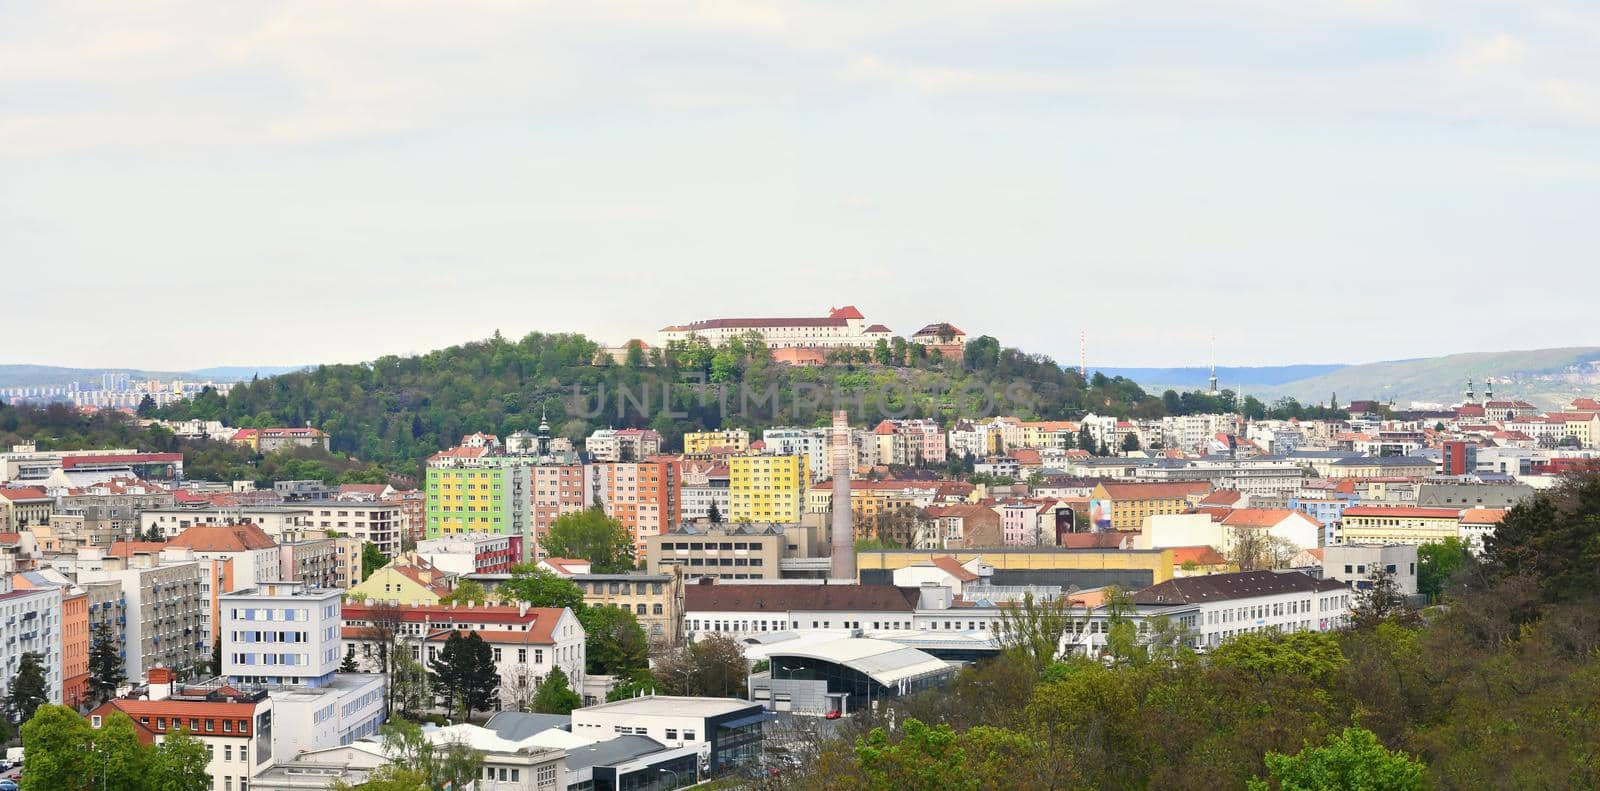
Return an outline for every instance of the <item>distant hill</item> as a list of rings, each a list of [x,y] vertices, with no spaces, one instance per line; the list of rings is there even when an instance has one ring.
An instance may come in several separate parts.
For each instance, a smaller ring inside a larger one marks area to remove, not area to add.
[[[1463,401],[1467,378],[1471,379],[1480,398],[1487,378],[1495,377],[1495,396],[1522,399],[1546,408],[1566,406],[1574,397],[1600,394],[1600,347],[1573,347],[1549,349],[1466,353],[1430,358],[1400,360],[1354,365],[1300,365],[1217,368],[1220,388],[1247,393],[1268,402],[1288,395],[1304,403],[1325,403],[1336,394],[1342,404],[1354,399],[1390,400],[1403,409],[1413,402],[1449,405]],[[1107,367],[1094,369],[1108,376],[1124,376],[1152,393],[1207,387],[1211,370],[1201,367],[1154,368]]]
[[[1414,401],[1445,404],[1461,402],[1468,378],[1473,380],[1476,394],[1481,397],[1486,378],[1493,376],[1495,397],[1523,399],[1546,408],[1565,406],[1576,396],[1593,396],[1600,391],[1600,347],[1574,347],[1550,349],[1467,353],[1439,357],[1348,366],[1335,371],[1263,389],[1258,397],[1294,396],[1302,401],[1325,401],[1335,392],[1341,402],[1365,398],[1392,400],[1402,408]]]
[[[105,373],[125,373],[136,379],[171,379],[176,378],[221,381],[243,381],[257,375],[264,377],[302,370],[308,366],[223,366],[184,372],[162,371],[122,368],[80,368],[17,364],[0,364],[0,387],[65,385],[70,382],[98,382]]]
[[[1217,368],[1217,375],[1222,387],[1253,392],[1267,386],[1276,386],[1324,375],[1349,367],[1342,364],[1300,364],[1279,366],[1230,366]],[[1157,392],[1167,389],[1179,390],[1205,388],[1209,383],[1211,369],[1203,367],[1150,368],[1140,367],[1114,368],[1093,368],[1109,377],[1123,376]]]

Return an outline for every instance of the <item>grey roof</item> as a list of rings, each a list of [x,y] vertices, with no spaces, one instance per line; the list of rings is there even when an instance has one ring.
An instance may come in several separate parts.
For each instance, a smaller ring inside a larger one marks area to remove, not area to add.
[[[768,654],[775,665],[784,657],[808,658],[830,662],[847,667],[868,676],[880,684],[891,685],[903,680],[953,671],[953,666],[919,649],[884,640],[869,638],[843,638],[826,643],[798,646],[788,650],[775,649]]]
[[[571,716],[565,715],[545,714],[503,711],[494,715],[485,723],[485,727],[493,731],[500,737],[509,741],[521,741],[535,734],[552,729],[571,730]]]
[[[1135,604],[1151,605],[1190,604],[1202,602],[1231,600],[1286,593],[1340,590],[1347,586],[1335,580],[1316,580],[1301,572],[1250,571],[1246,572],[1175,578],[1137,592],[1133,596]]]
[[[1333,450],[1308,450],[1296,449],[1285,454],[1290,459],[1342,459],[1362,456],[1355,451]]]
[[[1509,508],[1534,495],[1533,487],[1525,484],[1499,483],[1424,483],[1418,490],[1417,507],[1470,507]]]
[[[1433,462],[1429,459],[1418,457],[1353,457],[1334,461],[1333,466],[1372,466],[1397,467],[1432,466]]]
[[[610,766],[626,762],[665,749],[663,744],[645,736],[635,735],[625,735],[586,746],[569,748],[566,760],[567,770],[575,770],[596,766]]]

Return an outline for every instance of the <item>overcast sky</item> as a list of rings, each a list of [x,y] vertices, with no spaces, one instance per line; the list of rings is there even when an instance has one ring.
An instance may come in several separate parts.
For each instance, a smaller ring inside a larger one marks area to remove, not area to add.
[[[579,330],[607,343],[654,335],[662,325],[724,315],[813,315],[848,302],[902,334],[939,319],[1071,362],[1084,329],[1092,365],[1206,365],[1213,333],[1220,363],[1355,362],[1481,350],[1600,344],[1594,308],[1600,276],[1600,7],[1577,0],[1085,2],[546,2],[0,3],[0,362],[160,368],[369,360],[504,333]]]

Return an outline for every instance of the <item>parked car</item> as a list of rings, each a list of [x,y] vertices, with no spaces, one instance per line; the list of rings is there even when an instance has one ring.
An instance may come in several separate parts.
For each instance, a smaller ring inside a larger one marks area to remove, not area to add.
[[[0,779],[0,791],[19,791],[19,785],[15,782],[9,779]]]

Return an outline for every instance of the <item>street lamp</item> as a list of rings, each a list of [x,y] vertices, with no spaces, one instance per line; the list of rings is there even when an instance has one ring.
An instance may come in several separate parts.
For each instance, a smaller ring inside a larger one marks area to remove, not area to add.
[[[680,776],[677,770],[666,768],[659,768],[658,773],[669,773],[673,776],[670,782],[669,789],[678,787],[679,780]]]

